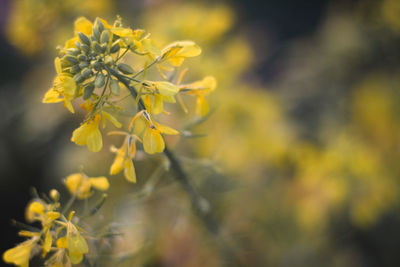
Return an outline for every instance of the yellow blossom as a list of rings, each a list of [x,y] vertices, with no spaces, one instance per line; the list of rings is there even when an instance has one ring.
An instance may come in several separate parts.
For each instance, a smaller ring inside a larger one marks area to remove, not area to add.
[[[180,134],[179,133],[179,132],[165,125],[160,124],[155,122],[151,123],[153,124],[147,123],[148,127],[146,127],[143,137],[143,143],[144,149],[146,153],[151,154],[160,153],[164,151],[165,147],[165,143],[163,138],[161,134],[174,135]]]
[[[136,151],[136,146],[135,142],[138,138],[133,135],[127,135],[124,141],[122,146],[118,149],[114,147],[110,147],[112,152],[117,153],[113,163],[110,168],[110,174],[115,175],[124,170],[124,176],[127,181],[135,183],[136,181],[136,177],[135,170],[132,159],[135,155]]]
[[[7,250],[3,255],[3,260],[7,263],[15,264],[16,265],[22,267],[27,267],[29,266],[29,262],[30,256],[32,250],[38,242],[39,238],[38,236],[35,236],[30,239],[20,244],[13,248]]]
[[[53,82],[53,88],[49,89],[46,93],[42,101],[44,103],[56,103],[64,101],[64,106],[72,113],[74,113],[74,109],[73,109],[71,101],[75,93],[77,87],[75,82],[73,78],[66,74],[62,72],[61,62],[60,58],[56,57],[55,60],[55,66],[57,75]]]
[[[91,189],[92,187],[102,191],[106,191],[109,187],[109,183],[106,177],[102,176],[103,177],[88,177],[85,175],[80,173],[76,173],[68,176],[65,180],[65,184],[69,192],[74,195],[79,199],[84,199],[90,197],[93,193]]]
[[[196,44],[192,41],[178,41],[172,43],[163,49],[162,53],[164,59],[168,59],[171,64],[172,65],[177,67],[181,65],[183,62],[185,58],[193,57],[197,56],[201,54],[201,48]]]
[[[73,132],[72,136],[71,141],[77,144],[78,145],[87,145],[88,149],[93,152],[97,152],[101,150],[102,146],[102,136],[98,128],[100,121],[101,117],[98,113],[94,119],[88,121],[83,124]]]
[[[215,78],[211,76],[207,76],[202,80],[181,86],[181,90],[185,93],[189,95],[192,95],[197,96],[196,107],[196,112],[199,116],[203,117],[208,114],[209,110],[209,108],[208,104],[205,99],[205,97],[213,91],[215,90],[216,86],[216,82]]]
[[[77,229],[73,224],[69,222],[67,228],[67,242],[68,254],[69,258],[73,264],[77,264],[81,262],[83,258],[83,254],[87,254],[88,252],[88,246],[85,239],[82,237]]]

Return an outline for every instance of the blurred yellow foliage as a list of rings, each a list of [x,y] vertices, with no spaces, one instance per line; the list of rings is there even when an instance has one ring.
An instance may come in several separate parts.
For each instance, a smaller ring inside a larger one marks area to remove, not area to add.
[[[111,12],[112,8],[112,0],[87,0],[83,1],[75,0],[57,1],[35,0],[13,0],[6,28],[6,35],[11,43],[25,54],[32,56],[43,51],[44,48],[49,47],[53,49],[58,42],[58,37],[60,29],[62,29],[64,20],[69,17],[80,16],[82,15],[95,16]],[[56,43],[54,39],[57,39]]]

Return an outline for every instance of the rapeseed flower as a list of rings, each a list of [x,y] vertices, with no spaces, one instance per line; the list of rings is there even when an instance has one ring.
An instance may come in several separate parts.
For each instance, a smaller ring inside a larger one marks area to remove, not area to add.
[[[127,135],[124,140],[123,145],[119,149],[113,146],[111,147],[111,151],[117,154],[110,168],[110,174],[115,175],[124,170],[124,176],[127,181],[135,183],[136,181],[136,177],[134,165],[132,160],[135,155],[136,151],[136,146],[135,141],[140,138],[134,135]]]
[[[68,190],[71,194],[75,196],[79,199],[85,199],[89,197],[93,194],[92,188],[102,191],[106,191],[109,187],[109,183],[106,177],[103,176],[99,177],[88,177],[84,174],[80,173],[76,173],[68,176],[65,180],[65,184]]]
[[[99,129],[99,125],[101,118],[102,117],[98,114],[92,119],[87,121],[74,131],[71,138],[71,141],[81,146],[83,145],[87,145],[88,149],[93,152],[97,152],[101,150],[103,144],[102,141],[102,137],[101,133]]]
[[[39,236],[33,236],[32,238],[20,244],[13,248],[7,250],[3,255],[3,259],[6,263],[10,263],[21,267],[28,267],[32,249],[36,246],[39,240]]]
[[[47,91],[42,101],[44,103],[56,103],[64,101],[64,106],[72,113],[74,113],[74,109],[72,105],[71,101],[75,93],[77,86],[73,78],[67,74],[63,73],[62,70],[61,62],[60,58],[56,57],[54,62],[57,75],[53,82],[53,87]]]

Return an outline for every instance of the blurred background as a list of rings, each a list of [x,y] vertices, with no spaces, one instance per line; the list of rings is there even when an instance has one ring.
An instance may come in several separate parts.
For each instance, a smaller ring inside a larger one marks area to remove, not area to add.
[[[201,137],[181,140],[170,140],[199,192],[211,203],[212,209],[235,256],[224,254],[223,244],[207,232],[192,212],[188,198],[169,174],[158,168],[164,159],[160,155],[149,158],[139,154],[135,161],[139,183],[129,186],[121,176],[110,177],[111,187],[103,212],[87,223],[103,225],[108,224],[125,233],[110,243],[107,250],[117,256],[118,266],[237,266],[373,266],[400,266],[400,141],[400,0],[311,0],[307,1],[279,0],[184,1],[176,0],[85,0],[0,0],[0,162],[1,252],[21,241],[9,220],[24,221],[24,208],[30,197],[31,186],[46,194],[53,187],[61,190],[64,202],[69,200],[61,182],[68,174],[83,169],[90,177],[107,174],[113,157],[108,151],[108,147],[121,141],[106,136],[103,152],[95,154],[73,144],[69,140],[73,129],[77,128],[84,114],[71,115],[60,105],[41,104],[42,96],[51,86],[54,75],[53,59],[57,52],[56,47],[72,35],[74,19],[84,15],[92,20],[99,15],[111,21],[120,14],[126,26],[146,29],[161,46],[175,40],[192,39],[203,48],[201,57],[186,61],[192,80],[213,74],[218,81],[218,88],[209,98],[212,111],[206,122],[186,128]],[[176,110],[180,121],[173,126],[181,129],[190,122],[190,116]],[[140,194],[149,181],[154,188],[153,194]],[[110,266],[113,261],[104,255],[103,266]]]

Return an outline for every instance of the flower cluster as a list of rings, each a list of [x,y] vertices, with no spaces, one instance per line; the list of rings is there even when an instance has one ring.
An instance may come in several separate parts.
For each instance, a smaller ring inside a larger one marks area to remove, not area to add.
[[[188,112],[181,95],[196,96],[197,105],[195,111],[198,116],[204,116],[210,111],[204,97],[216,88],[216,80],[210,76],[198,81],[187,83],[182,82],[187,69],[180,71],[178,69],[186,58],[198,56],[202,51],[193,41],[179,41],[171,43],[162,49],[157,46],[148,33],[140,29],[134,30],[123,26],[120,17],[111,25],[105,20],[97,18],[94,23],[81,16],[75,22],[75,34],[59,50],[59,55],[55,60],[56,77],[53,82],[53,87],[47,91],[43,99],[44,103],[62,103],[70,112],[75,113],[75,102],[80,101],[80,107],[87,112],[86,117],[79,127],[73,131],[71,141],[81,146],[86,145],[91,152],[99,152],[103,146],[103,139],[100,124],[104,129],[108,122],[118,128],[127,130],[109,131],[108,135],[117,135],[125,137],[120,148],[111,145],[111,150],[116,156],[110,168],[110,174],[114,175],[123,171],[126,180],[133,183],[137,181],[133,161],[137,149],[136,142],[141,143],[141,148],[148,154],[162,153],[166,147],[163,135],[178,135],[179,131],[159,122],[160,115],[170,115],[164,104],[179,102],[184,111]],[[82,217],[76,216],[74,211],[66,214],[72,204],[76,200],[86,199],[93,195],[94,190],[106,191],[110,186],[106,177],[89,177],[83,173],[74,173],[65,178],[64,184],[72,196],[62,211],[60,207],[59,194],[56,190],[51,190],[50,197],[34,198],[27,207],[26,218],[28,222],[40,222],[42,228],[29,231],[21,231],[20,235],[28,237],[28,240],[6,251],[3,255],[4,262],[27,267],[32,256],[41,253],[46,266],[68,266],[82,262],[84,255],[89,252],[88,237],[95,239],[88,230],[77,225]],[[121,116],[132,111],[131,106],[125,109],[117,104],[124,99],[123,89],[131,96],[136,108],[135,112],[130,114],[130,123],[125,126],[122,122]],[[144,58],[144,65],[136,69],[123,61],[127,55]],[[158,77],[150,78],[147,71],[154,66],[158,71]],[[93,210],[97,211],[106,198],[104,194],[102,201]]]
[[[72,210],[67,217],[68,205],[62,210],[59,200],[60,196],[59,192],[54,189],[49,192],[49,197],[45,196],[42,198],[36,197],[28,204],[25,215],[26,219],[29,223],[40,222],[41,229],[31,228],[35,230],[28,231],[24,230],[18,232],[20,236],[28,237],[28,240],[8,250],[2,255],[5,262],[14,264],[18,266],[25,267],[29,266],[29,259],[35,255],[41,253],[42,258],[45,258],[45,265],[54,267],[59,266],[69,266],[80,263],[89,250],[86,238],[89,234],[78,225],[79,221],[79,217]],[[106,191],[110,186],[106,177],[89,177],[83,173],[74,173],[65,178],[65,185],[71,194],[70,204],[76,199],[85,199],[89,197],[93,194],[92,188],[102,191]]]
[[[43,99],[43,103],[54,103],[63,102],[65,107],[74,114],[75,110],[72,101],[76,99],[83,101],[81,107],[87,111],[87,116],[81,125],[73,132],[71,141],[81,146],[86,145],[90,151],[97,152],[101,150],[103,146],[102,134],[100,130],[100,124],[105,127],[108,120],[117,128],[124,127],[117,116],[125,110],[117,104],[122,98],[122,90],[127,90],[128,94],[132,96],[137,105],[137,111],[126,131],[114,131],[109,134],[117,134],[125,136],[122,146],[118,149],[112,145],[111,150],[117,155],[110,169],[110,174],[114,175],[124,170],[124,177],[131,182],[136,182],[135,170],[132,160],[136,151],[136,141],[143,143],[143,148],[146,153],[151,154],[163,152],[165,147],[163,135],[178,135],[179,131],[157,122],[159,114],[169,115],[165,108],[165,103],[179,103],[185,112],[188,112],[181,95],[195,96],[197,100],[195,111],[198,116],[205,116],[209,110],[205,97],[216,88],[216,81],[211,75],[201,80],[184,84],[182,82],[187,69],[180,72],[177,70],[186,58],[198,56],[201,52],[200,47],[191,41],[180,41],[174,42],[161,49],[156,44],[144,30],[123,27],[120,17],[111,25],[105,20],[97,18],[94,23],[83,17],[79,17],[75,22],[75,35],[65,43],[55,61],[57,75],[50,90],[48,90]],[[141,57],[145,62],[143,66],[136,70],[128,64],[122,62],[127,55]],[[159,77],[151,79],[146,77],[149,69],[153,66],[157,68]]]

